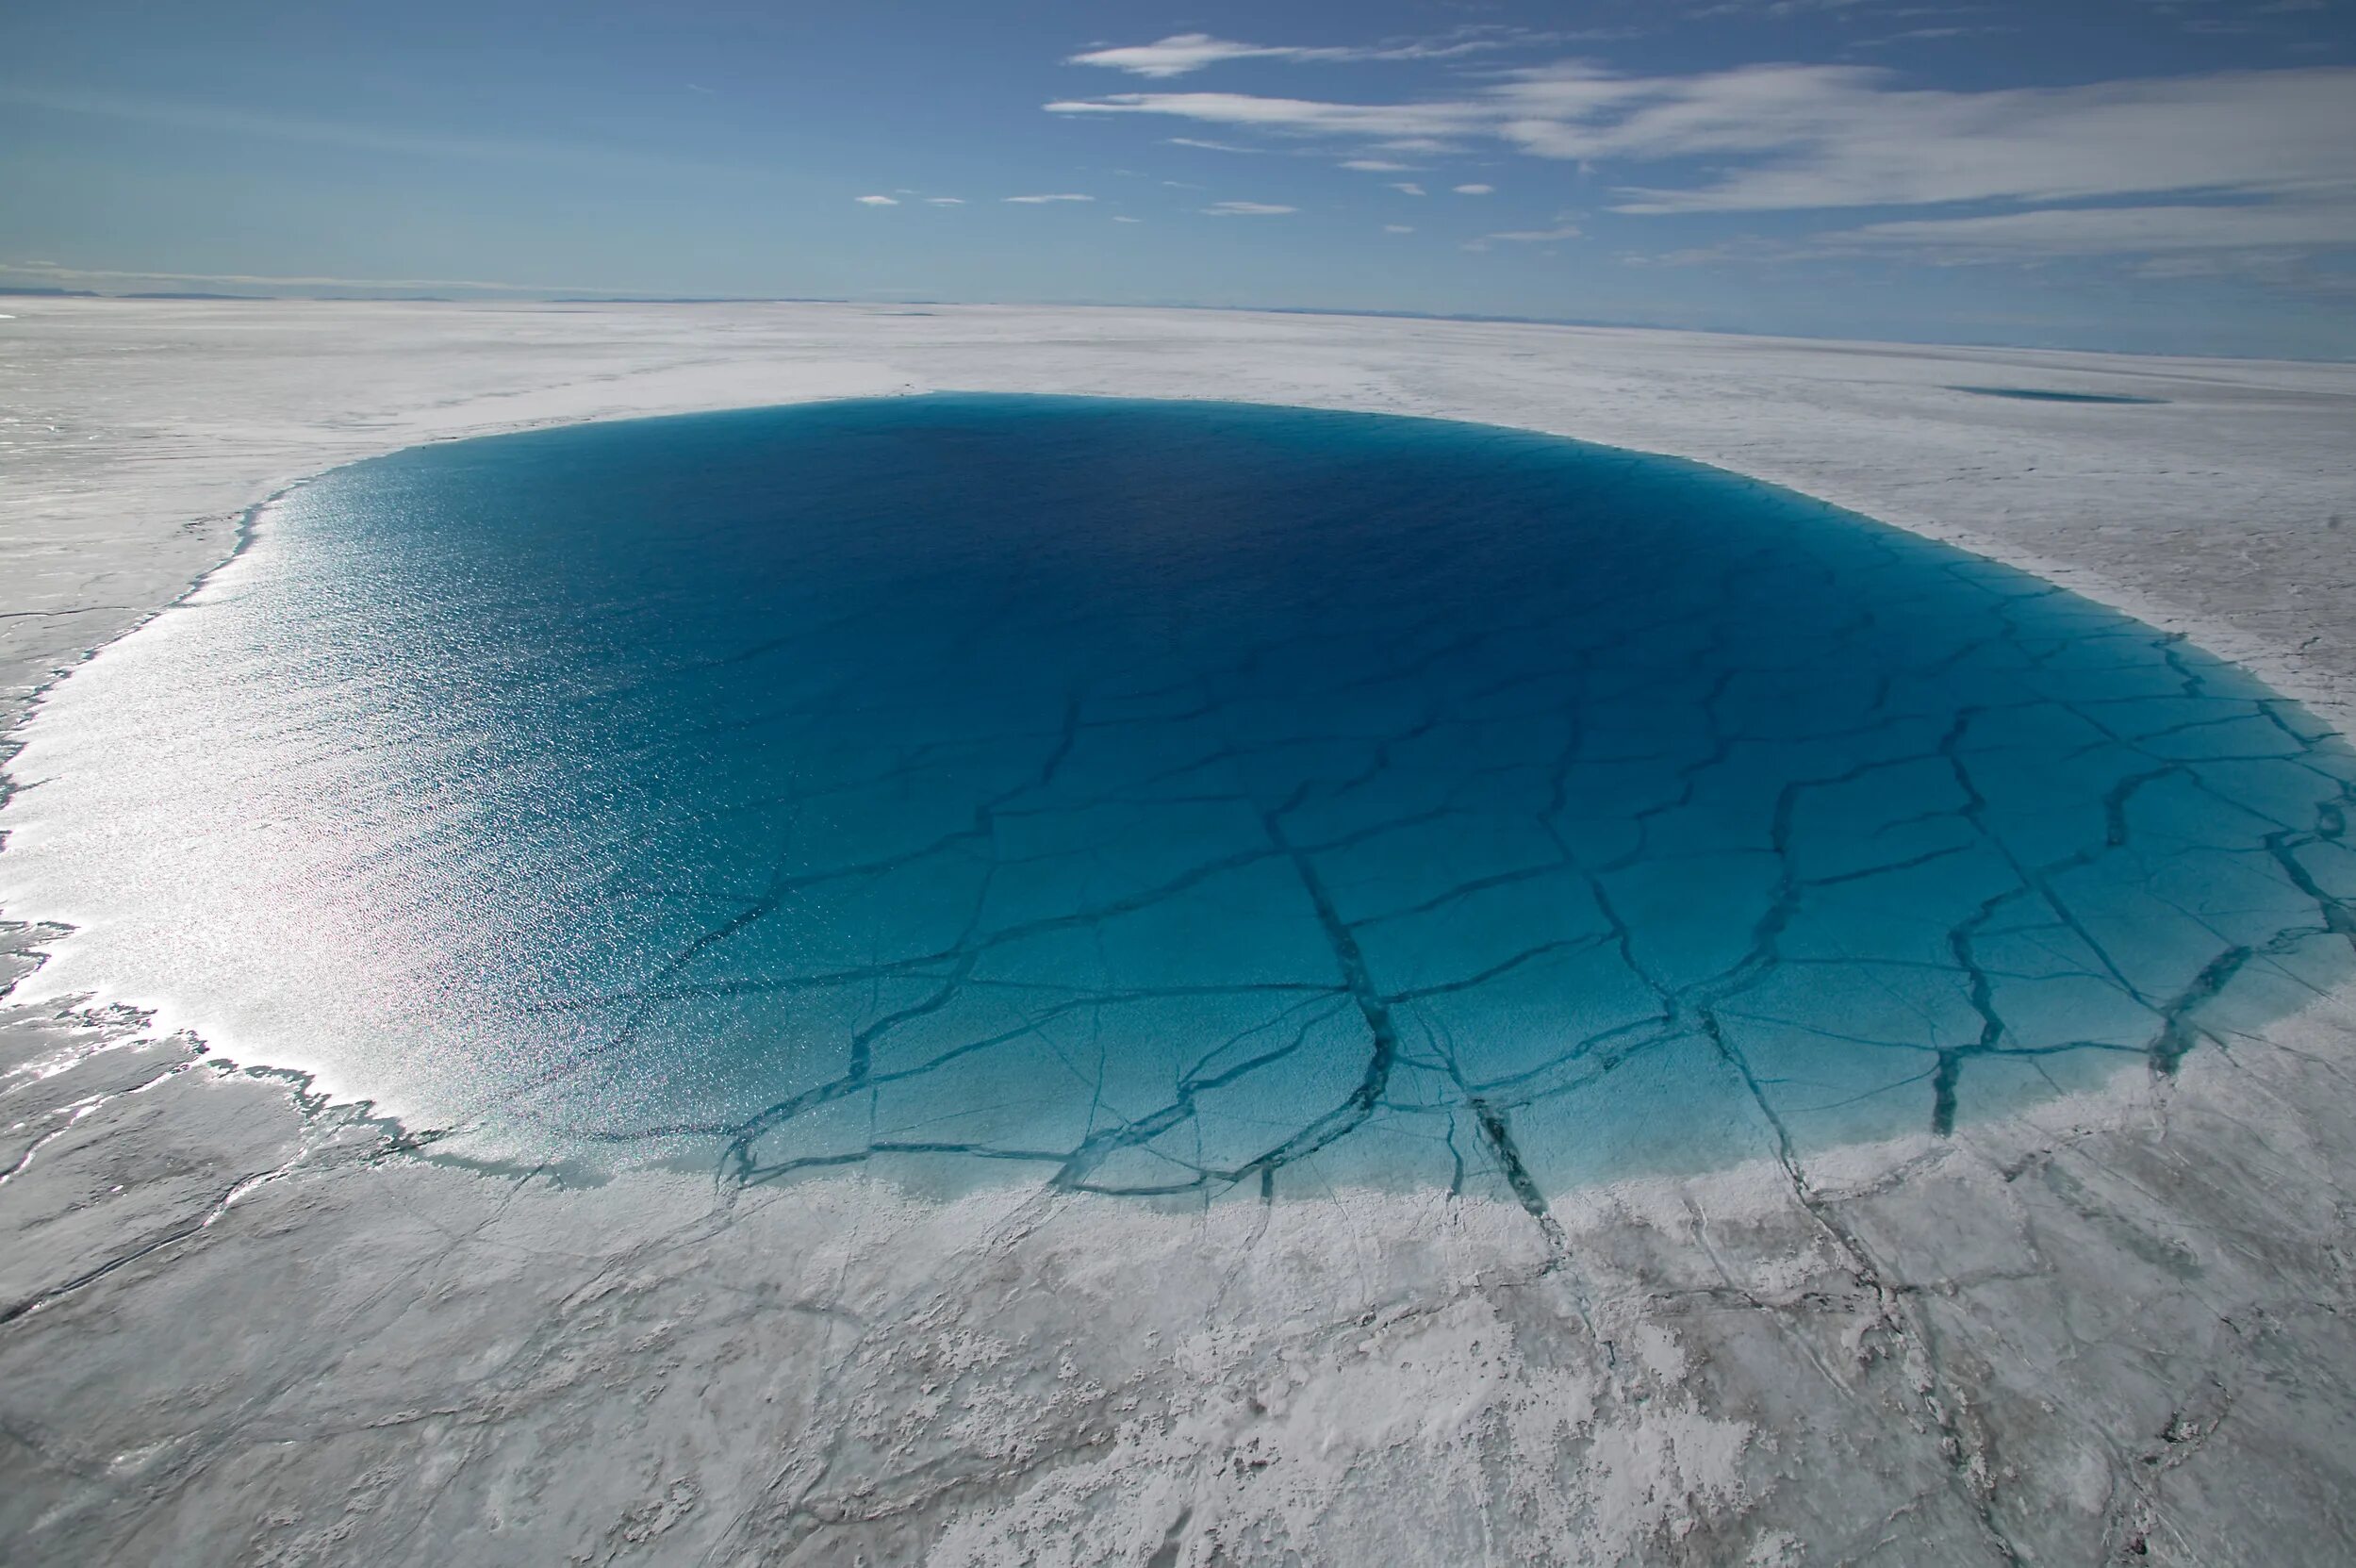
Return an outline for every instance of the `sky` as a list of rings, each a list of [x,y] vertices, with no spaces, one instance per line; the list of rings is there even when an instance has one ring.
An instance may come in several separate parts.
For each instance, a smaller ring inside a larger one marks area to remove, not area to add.
[[[536,0],[78,0],[0,14],[0,287],[314,295],[726,297],[1216,305],[1511,317],[1806,336],[2294,357],[2356,358],[2356,0],[1266,0],[1237,4]]]

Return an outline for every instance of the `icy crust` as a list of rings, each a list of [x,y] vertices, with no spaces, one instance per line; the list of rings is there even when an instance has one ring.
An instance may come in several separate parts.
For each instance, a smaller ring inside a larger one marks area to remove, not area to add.
[[[952,1563],[1747,1563],[2263,1562],[2335,1560],[2348,1542],[2349,1362],[2344,1201],[2324,1150],[2349,1133],[2340,1074],[2311,1052],[2343,1015],[2189,1060],[2181,1079],[2069,1098],[2032,1117],[1844,1150],[1836,1160],[1600,1186],[1556,1204],[1546,1226],[1511,1202],[1334,1187],[1321,1197],[1158,1208],[1086,1195],[997,1192],[943,1203],[841,1172],[750,1191],[642,1172],[591,1188],[426,1164],[348,1113],[298,1114],[281,1083],[209,1068],[171,1048],[52,1039],[43,1069],[7,1080],[12,1118],[46,1125],[50,1142],[2,1188],[18,1229],[0,1314],[0,1518],[15,1561]]]

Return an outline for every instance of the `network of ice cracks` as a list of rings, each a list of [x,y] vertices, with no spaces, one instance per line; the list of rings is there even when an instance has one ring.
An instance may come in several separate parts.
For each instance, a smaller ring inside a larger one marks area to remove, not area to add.
[[[839,1070],[724,1131],[737,1175],[756,1179],[895,1151],[1032,1161],[1061,1185],[1130,1194],[1277,1181],[1284,1167],[1356,1135],[1426,1143],[1418,1163],[1459,1187],[1470,1157],[1535,1198],[1534,1161],[1558,1174],[1722,1122],[1733,1147],[1754,1105],[1777,1137],[1887,1126],[1879,1113],[1947,1131],[1976,1080],[2000,1095],[2034,1078],[2062,1086],[2060,1058],[2135,1056],[2170,1070],[2235,981],[2293,985],[2303,948],[2350,924],[2318,879],[2341,835],[2351,784],[2307,754],[2313,738],[2266,700],[2211,692],[2188,670],[2175,691],[2001,702],[1923,723],[1889,677],[1861,680],[1829,722],[1862,758],[1764,786],[1730,771],[1738,748],[1806,751],[1806,738],[1774,733],[1771,671],[1661,670],[1693,638],[1673,619],[1609,649],[1570,647],[1510,691],[1432,691],[1451,653],[1404,635],[1392,670],[1366,669],[1318,694],[1332,734],[1237,737],[1208,718],[1199,686],[1157,687],[1148,676],[1077,693],[1034,742],[1032,776],[972,797],[969,818],[889,859],[794,870],[651,981],[646,994],[786,985],[858,998],[862,1016],[842,1028]],[[869,895],[931,867],[967,885],[955,926],[873,963],[702,981],[733,935],[795,898]],[[2005,635],[2005,601],[1991,596],[1986,626],[1955,635],[1951,654],[2139,681],[2162,645],[2122,628],[2040,647]],[[978,1054],[1046,1043],[1046,1051],[1023,1144],[958,1134],[960,1077]],[[2100,811],[2039,819],[2039,765],[2097,752],[2111,769]],[[1672,703],[1692,719],[1685,734],[1632,750],[1614,732],[1613,702]],[[1092,737],[1152,730],[1162,767],[1100,765]],[[2306,799],[2235,801],[2219,787],[2256,758]],[[1202,1042],[1178,1064],[1122,1043],[1155,1034]],[[1090,882],[1085,906],[1064,911],[1025,884]],[[1104,950],[1105,982],[1075,985],[1073,947]],[[1066,1106],[1065,1138],[1037,1137],[1039,1099]],[[2224,817],[2246,842],[2205,842],[2199,825]],[[1467,730],[1485,730],[1478,770],[1460,766]],[[1228,931],[1238,949],[1205,955],[1202,931]],[[974,742],[1001,759],[1015,736]],[[1844,627],[1806,633],[1837,649]]]
[[[1040,591],[1036,579],[911,588],[886,611],[837,606],[751,653],[778,670],[774,707],[755,720],[793,775],[771,803],[800,826],[743,888],[634,982],[599,998],[601,1059],[749,1007],[799,1050],[793,1080],[757,1112],[599,1136],[716,1135],[733,1180],[963,1156],[1071,1189],[1132,1196],[1309,1189],[1350,1180],[1484,1186],[1542,1213],[1549,1186],[1953,1125],[2132,1065],[2167,1073],[2197,1045],[2298,1004],[2347,966],[2356,869],[2344,839],[2356,766],[2313,718],[2174,638],[2022,575],[1851,519],[1810,527],[1808,507],[1712,557],[1687,532],[1610,527],[1609,482],[1589,477],[1601,523],[1561,568],[1466,546],[1463,523],[1353,536],[1349,560],[1315,530],[1264,570],[1326,579],[1267,615],[1258,581],[1177,594],[1182,607],[1141,635],[1133,603]],[[1662,501],[1629,469],[1639,509]]]

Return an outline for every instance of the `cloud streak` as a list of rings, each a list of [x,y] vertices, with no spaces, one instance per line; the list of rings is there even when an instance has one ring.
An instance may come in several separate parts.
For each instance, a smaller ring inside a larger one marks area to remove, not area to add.
[[[1351,62],[1443,59],[1501,48],[1527,37],[1520,34],[1456,35],[1443,39],[1396,41],[1374,45],[1311,47],[1261,45],[1217,38],[1207,33],[1177,34],[1148,44],[1096,48],[1068,57],[1065,63],[1111,68],[1143,77],[1160,79],[1178,77],[1211,66],[1244,59],[1268,59],[1299,62]]]
[[[1698,153],[1756,159],[1709,184],[1632,192],[1623,209],[1635,212],[1754,211],[1983,201],[2047,202],[2176,192],[2272,194],[2326,185],[2356,188],[2356,71],[2337,69],[2238,73],[2213,76],[1970,93],[1885,89],[1877,73],[1843,68],[1766,68],[1714,84],[1714,91],[1647,104],[1612,126],[1533,129],[1524,145],[1542,156],[1668,157]]]
[[[2346,224],[2323,213],[2356,210],[2356,69],[2340,67],[2238,72],[2050,88],[1962,91],[1909,88],[1885,69],[1842,65],[1768,65],[1680,76],[1622,75],[1580,61],[1507,73],[1481,89],[1456,96],[1389,103],[1350,103],[1220,92],[1130,92],[1051,103],[1048,111],[1070,116],[1152,115],[1292,139],[1502,146],[1539,158],[1671,174],[1620,184],[1616,210],[1639,215],[1788,211],[1976,204],[2046,206],[2167,196],[2196,212],[2216,212],[2203,203],[2283,204],[2274,217],[2148,217],[2139,221],[2076,219],[1977,230],[1980,236],[2074,234],[2090,249],[2164,246],[2184,231],[2306,234],[2328,245]],[[1874,243],[1918,242],[1911,231],[1880,224]]]
[[[1818,242],[1934,249],[1960,257],[2002,258],[2214,250],[2356,247],[2356,205],[2287,202],[2253,204],[2189,204],[2061,208],[1965,218],[1898,221],[1870,224],[1820,236]]]
[[[1224,92],[1115,93],[1094,99],[1060,100],[1044,106],[1048,112],[1068,115],[1147,114],[1189,119],[1204,124],[1319,136],[1338,136],[1368,139],[1459,137],[1492,131],[1497,118],[1493,108],[1479,103],[1413,103],[1391,105],[1360,105]]]

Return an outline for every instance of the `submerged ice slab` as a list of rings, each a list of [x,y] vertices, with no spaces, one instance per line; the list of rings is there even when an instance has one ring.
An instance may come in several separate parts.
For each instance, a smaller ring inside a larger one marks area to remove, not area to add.
[[[638,1158],[716,1148],[744,1180],[876,1161],[960,1182],[1001,1175],[1127,1194],[1347,1180],[1488,1186],[1535,1205],[1541,1187],[1932,1128],[2144,1064],[2167,1071],[2208,1032],[2286,1012],[2348,968],[2352,758],[2291,704],[2173,638],[2014,571],[1716,470],[1480,426],[1234,405],[941,396],[594,426],[417,450],[336,472],[274,508],[235,565],[56,691],[28,733],[8,825],[0,904],[78,926],[34,983],[155,1006],[246,1059],[300,1066],[491,1154]]]

